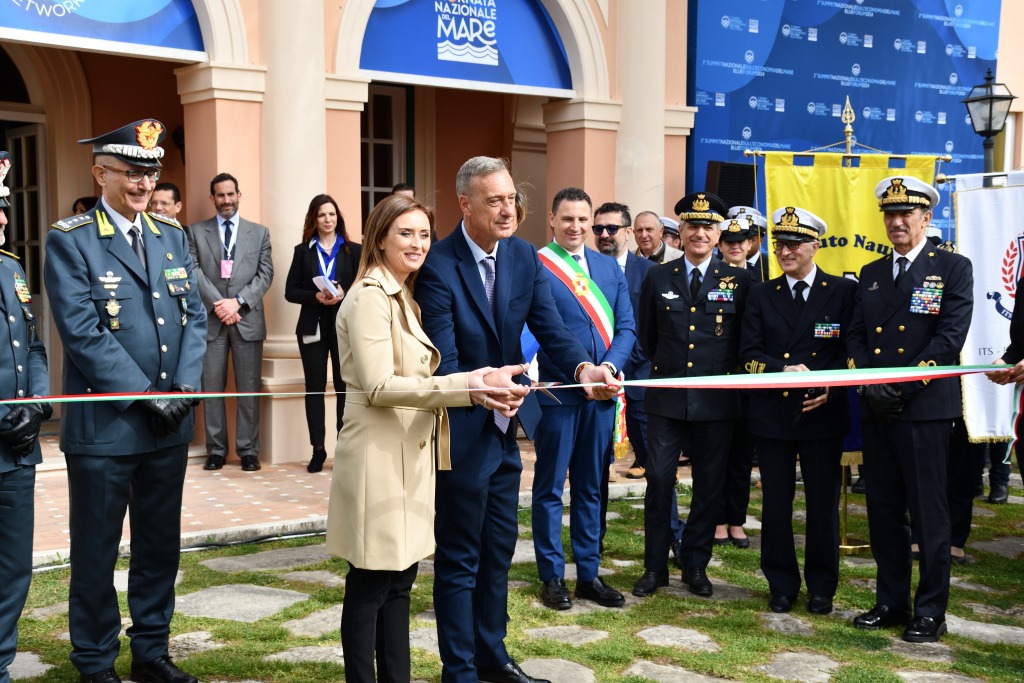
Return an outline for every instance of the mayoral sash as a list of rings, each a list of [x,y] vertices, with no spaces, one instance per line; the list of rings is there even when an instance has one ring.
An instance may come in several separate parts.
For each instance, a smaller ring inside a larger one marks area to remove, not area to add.
[[[605,344],[605,348],[609,348],[614,334],[614,317],[610,305],[598,286],[564,248],[553,241],[538,251],[539,258],[546,268],[573,293],[599,332]]]

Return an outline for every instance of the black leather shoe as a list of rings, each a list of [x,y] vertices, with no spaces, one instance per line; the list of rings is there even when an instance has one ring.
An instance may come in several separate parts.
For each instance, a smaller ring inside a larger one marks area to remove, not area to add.
[[[325,462],[327,455],[326,450],[321,448],[314,450],[310,461],[306,468],[308,473],[317,473],[322,471],[324,462]]]
[[[169,656],[165,655],[146,662],[132,663],[131,672],[131,679],[136,683],[199,683],[197,678],[181,670],[173,664]]]
[[[566,585],[563,579],[556,578],[548,581],[543,582],[542,599],[544,605],[552,609],[559,610],[569,610],[572,606],[572,602]]]
[[[1005,504],[1008,500],[1008,486],[1005,484],[992,484],[990,487],[990,492],[986,502],[992,504]]]
[[[862,476],[858,476],[858,478],[851,488],[851,492],[858,494],[864,494],[866,490],[865,482]]]
[[[892,626],[905,624],[910,618],[909,610],[905,609],[900,609],[888,606],[876,604],[871,610],[854,618],[853,625],[858,628],[866,630],[876,630]]]
[[[225,461],[224,456],[210,454],[207,458],[205,463],[202,469],[210,471],[222,469]]]
[[[807,607],[808,612],[813,614],[824,615],[830,614],[833,610],[833,603],[832,598],[823,596],[814,595],[810,595],[808,600]]]
[[[730,535],[729,542],[734,546],[742,549],[746,549],[750,547],[750,541],[748,537],[736,537]]]
[[[625,604],[625,598],[622,593],[607,585],[602,578],[598,577],[589,582],[577,581],[575,589],[575,597],[579,599],[584,599],[592,601],[606,607],[619,607]]]
[[[796,599],[781,595],[778,596],[772,596],[769,602],[769,607],[772,612],[777,613],[783,613],[790,612]]]
[[[261,466],[258,460],[257,456],[247,455],[249,456],[241,456],[241,469],[246,472],[252,472],[261,470]]]
[[[683,567],[681,581],[688,586],[688,590],[693,594],[704,597],[710,597],[713,593],[713,588],[704,568],[700,567]]]
[[[632,594],[638,597],[648,597],[655,594],[659,587],[667,587],[669,583],[667,571],[646,571],[633,588]]]
[[[121,679],[117,675],[114,668],[108,668],[92,674],[80,674],[80,683],[121,683]]]
[[[682,569],[683,565],[682,556],[682,543],[681,538],[677,540],[673,540],[671,544],[671,551],[673,562],[678,569]]]
[[[481,683],[552,683],[547,679],[533,678],[525,673],[513,659],[503,666],[494,668],[477,667],[477,677]]]
[[[947,633],[947,626],[944,618],[939,618],[924,616],[919,616],[913,618],[904,631],[903,636],[903,640],[913,643],[922,643],[937,642],[943,634]]]

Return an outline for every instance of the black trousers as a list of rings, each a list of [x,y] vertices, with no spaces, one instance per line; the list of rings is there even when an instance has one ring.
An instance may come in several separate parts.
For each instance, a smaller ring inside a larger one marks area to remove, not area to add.
[[[806,535],[804,575],[808,594],[832,598],[835,594],[839,577],[839,522],[838,505],[841,477],[842,436],[828,439],[798,440],[756,439],[762,484],[761,568],[768,581],[771,595],[795,598],[800,591],[801,579],[793,533],[792,515],[796,484],[795,477],[797,454],[800,459],[806,502]]]
[[[409,628],[410,592],[417,574],[418,563],[404,570],[396,571],[363,569],[351,566],[346,578],[345,602],[341,623],[341,637],[344,655],[345,683],[407,683],[410,679]],[[374,668],[376,659],[376,677]]]
[[[320,341],[309,344],[303,343],[300,336],[298,344],[305,382],[305,411],[310,443],[316,449],[324,448],[326,432],[325,419],[325,398],[322,393],[326,390],[327,376],[327,362],[330,357],[334,388],[336,393],[336,434],[341,432],[345,403],[344,393],[346,388],[341,376],[340,361],[336,329],[332,320],[329,324],[321,319],[320,330]]]
[[[948,603],[950,568],[950,515],[947,497],[947,471],[952,420],[918,421],[891,421],[863,420],[862,424],[868,513],[871,550],[877,565],[877,583],[876,598],[878,604],[903,609],[909,604],[912,569],[910,529],[920,540],[920,578],[913,605],[915,616],[944,617]]]
[[[684,566],[705,568],[711,559],[713,538],[723,489],[734,420],[706,421],[684,421],[652,414],[648,416],[648,461],[645,475],[647,482],[644,513],[645,527],[645,568],[649,571],[666,571],[671,537],[670,522],[679,454],[685,446],[691,455],[693,483],[693,494],[690,511],[682,536],[682,558]]]

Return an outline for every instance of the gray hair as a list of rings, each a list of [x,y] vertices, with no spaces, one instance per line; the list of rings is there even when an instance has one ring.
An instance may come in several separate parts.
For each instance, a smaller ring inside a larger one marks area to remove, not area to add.
[[[508,172],[511,177],[511,171],[508,159],[483,156],[476,156],[466,161],[459,170],[456,177],[456,190],[457,196],[469,196],[470,185],[473,178],[503,171]]]

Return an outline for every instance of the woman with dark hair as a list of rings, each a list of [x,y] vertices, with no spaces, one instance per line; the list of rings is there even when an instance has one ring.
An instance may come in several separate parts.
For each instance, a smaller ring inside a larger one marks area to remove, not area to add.
[[[342,379],[335,324],[338,310],[346,292],[354,280],[361,253],[361,245],[349,242],[344,220],[335,200],[330,195],[320,194],[311,199],[304,221],[302,242],[296,246],[285,286],[285,300],[301,305],[296,331],[305,380],[305,413],[313,453],[306,470],[312,473],[321,471],[326,458],[325,441],[325,392],[327,377],[327,361],[330,356],[336,400],[336,429],[340,432],[343,423],[345,385]],[[335,292],[316,284],[313,279],[319,276],[333,284]]]
[[[73,204],[73,214],[78,215],[83,214],[91,210],[97,202],[98,198],[94,196],[84,196],[75,200]]]
[[[420,560],[434,553],[434,469],[450,469],[447,406],[479,405],[508,417],[514,416],[527,390],[511,380],[526,367],[487,368],[433,377],[441,356],[421,327],[420,310],[412,295],[413,281],[430,248],[433,212],[411,197],[392,195],[380,201],[367,219],[358,278],[342,305],[336,322],[342,354],[342,375],[348,386],[348,416],[336,447],[327,526],[327,551],[349,561],[341,633],[347,683],[407,683],[410,679],[409,634],[409,595]]]

